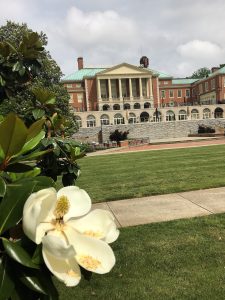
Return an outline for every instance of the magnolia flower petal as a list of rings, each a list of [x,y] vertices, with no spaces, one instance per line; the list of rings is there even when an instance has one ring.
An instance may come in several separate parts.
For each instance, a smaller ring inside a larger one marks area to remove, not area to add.
[[[38,244],[40,243],[42,238],[47,230],[49,230],[52,226],[48,224],[52,218],[52,212],[55,205],[57,199],[56,192],[55,188],[47,188],[49,189],[44,189],[30,195],[25,204],[23,210],[23,229],[25,234],[33,241]],[[41,222],[43,226],[39,226]]]
[[[58,199],[63,196],[67,197],[69,201],[70,206],[69,210],[64,216],[64,221],[66,221],[72,218],[78,217],[83,215],[87,213],[91,208],[91,200],[88,194],[82,189],[77,188],[79,187],[73,186],[68,186],[63,188],[58,191],[57,196]]]
[[[109,211],[100,209],[97,209],[90,212],[90,213],[83,217],[77,220],[70,220],[66,223],[72,227],[79,232],[84,235],[98,239],[101,239],[108,243],[112,243],[113,242],[117,239],[119,235],[119,231],[116,227],[113,216]]]
[[[96,273],[103,274],[107,273],[111,270],[115,263],[115,257],[113,252],[111,248],[108,244],[103,241],[84,236],[78,233],[72,228],[68,226],[64,231],[70,244],[74,247],[76,253],[75,257],[79,265],[88,270]]]
[[[68,259],[60,259],[56,257],[50,253],[44,248],[43,248],[42,252],[45,263],[48,268],[58,279],[59,280],[63,282],[68,286],[70,287],[78,285],[79,281],[80,281],[81,277],[80,269],[74,257],[72,257]]]
[[[65,236],[61,231],[57,230],[52,230],[54,231],[51,231],[46,235],[42,238],[43,249],[52,255],[58,258],[59,259],[64,259],[72,257],[74,257],[75,253],[73,246],[68,244]]]

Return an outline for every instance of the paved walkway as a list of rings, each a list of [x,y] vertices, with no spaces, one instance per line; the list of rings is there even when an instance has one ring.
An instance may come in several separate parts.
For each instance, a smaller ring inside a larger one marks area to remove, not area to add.
[[[201,147],[206,146],[221,145],[225,145],[225,137],[208,137],[204,138],[196,137],[189,138],[185,137],[187,138],[172,139],[174,138],[169,139],[159,140],[152,140],[150,144],[131,147],[114,148],[88,153],[87,157],[88,156],[95,156],[113,154],[118,154],[130,152],[145,151],[158,150],[175,149],[182,148]]]
[[[94,204],[92,209],[99,208],[111,211],[115,217],[118,227],[125,227],[156,222],[160,222],[178,219],[202,216],[225,212],[225,187],[218,188],[170,194],[123,200],[106,202]]]

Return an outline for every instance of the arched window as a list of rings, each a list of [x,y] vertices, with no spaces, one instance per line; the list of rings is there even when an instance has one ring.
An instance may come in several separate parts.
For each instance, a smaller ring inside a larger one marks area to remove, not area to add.
[[[145,102],[144,104],[144,108],[150,108],[151,106],[152,105],[148,102]]]
[[[125,111],[126,109],[130,109],[130,104],[129,103],[125,103],[124,106]]]
[[[132,124],[136,123],[136,115],[133,113],[129,113],[128,123]]]
[[[207,119],[211,118],[211,112],[209,108],[205,108],[203,111],[203,119]]]
[[[149,114],[146,112],[142,112],[140,115],[140,122],[148,122],[149,120]]]
[[[110,124],[109,120],[109,116],[105,114],[103,114],[102,116],[101,114],[100,121],[102,125],[109,125]]]
[[[113,110],[120,110],[120,105],[118,104],[114,104],[113,106]]]
[[[170,110],[166,112],[166,121],[175,121],[175,115],[173,111],[171,110]]]
[[[196,109],[192,109],[191,114],[191,119],[199,119],[199,111]]]
[[[79,128],[82,127],[82,121],[80,116],[75,116],[76,122]]]
[[[96,125],[96,120],[94,116],[93,115],[89,115],[87,118],[87,127],[95,127]]]
[[[214,114],[215,118],[223,118],[223,109],[219,107],[217,109],[216,107]]]
[[[157,111],[154,112],[153,117],[153,122],[161,122],[162,120],[162,116],[161,112],[157,110]]]
[[[104,104],[106,105],[103,105],[102,109],[103,107],[103,111],[107,111],[111,108],[110,107],[108,104]]]
[[[134,105],[134,109],[140,109],[141,107],[139,103],[135,103]]]
[[[187,114],[186,110],[180,110],[179,113],[178,117],[180,121],[181,120],[186,120],[187,118]]]
[[[124,124],[124,119],[122,115],[120,114],[115,114],[114,117],[114,123],[115,125]]]

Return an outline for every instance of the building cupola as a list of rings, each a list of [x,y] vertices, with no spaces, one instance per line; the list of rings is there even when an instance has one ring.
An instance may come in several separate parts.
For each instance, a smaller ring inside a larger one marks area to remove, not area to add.
[[[84,69],[83,68],[83,57],[79,57],[77,58],[78,70]]]

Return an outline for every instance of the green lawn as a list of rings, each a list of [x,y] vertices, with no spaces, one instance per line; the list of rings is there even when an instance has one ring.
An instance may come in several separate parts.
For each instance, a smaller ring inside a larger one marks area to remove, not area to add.
[[[85,157],[79,161],[82,173],[80,177],[77,181],[78,186],[85,189],[90,195],[93,202],[131,198],[152,195],[170,193],[207,188],[225,186],[225,145],[214,146],[195,148],[141,152],[89,157]]]
[[[74,288],[66,288],[63,284],[56,282],[60,293],[60,300],[73,300],[71,299],[84,300],[94,299],[103,300],[147,300],[151,299],[155,300],[206,299],[216,299],[220,300],[225,298],[225,215],[218,215],[199,218],[146,225],[121,229],[121,234],[118,240],[112,245],[117,258],[117,262],[113,270],[108,275],[100,275],[94,274],[92,279],[89,283],[84,280],[81,281],[80,285]]]

